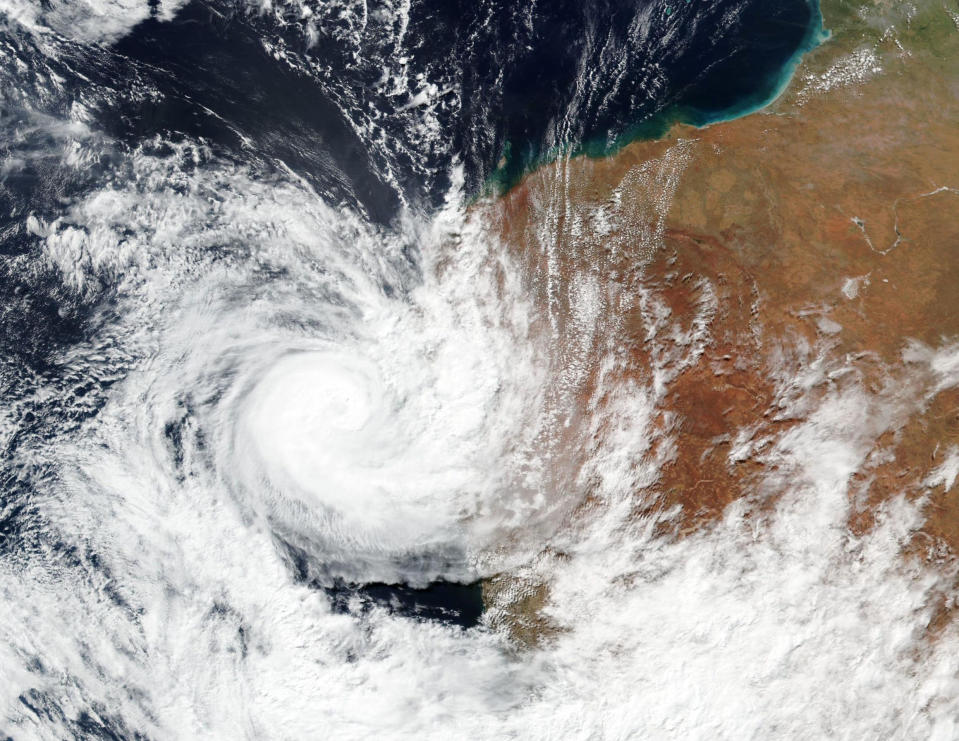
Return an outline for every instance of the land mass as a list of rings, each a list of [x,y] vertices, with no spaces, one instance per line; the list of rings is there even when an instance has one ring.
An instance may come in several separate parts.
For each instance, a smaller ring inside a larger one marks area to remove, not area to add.
[[[476,206],[517,256],[526,261],[539,301],[550,305],[570,338],[574,287],[586,276],[601,276],[607,283],[607,314],[624,293],[642,294],[619,319],[603,325],[621,351],[623,373],[640,379],[663,378],[655,455],[661,463],[658,481],[636,497],[636,517],[653,519],[665,537],[683,537],[710,525],[733,502],[745,499],[756,513],[775,505],[779,493],[770,483],[774,462],[764,454],[825,396],[850,384],[860,384],[875,411],[875,428],[863,431],[872,450],[849,487],[851,533],[870,530],[882,503],[900,495],[925,502],[926,523],[910,537],[904,556],[947,567],[959,552],[959,502],[948,477],[934,475],[959,447],[959,390],[930,367],[929,357],[947,352],[959,336],[959,92],[959,7],[954,0],[823,0],[820,10],[832,36],[804,58],[789,86],[775,102],[755,114],[701,128],[679,124],[658,140],[633,142],[611,156],[562,158],[531,173],[501,198]],[[522,643],[534,643],[550,633],[538,610],[550,599],[545,585],[504,575],[487,583],[486,602],[493,614]],[[581,395],[592,399],[601,381],[596,368]],[[945,594],[942,608],[931,629],[952,614]],[[675,337],[673,352],[661,349],[667,337]]]

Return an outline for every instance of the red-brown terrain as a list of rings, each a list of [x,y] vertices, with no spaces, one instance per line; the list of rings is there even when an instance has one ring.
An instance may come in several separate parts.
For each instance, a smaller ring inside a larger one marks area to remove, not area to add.
[[[757,515],[777,501],[766,451],[830,391],[860,385],[877,418],[868,459],[850,485],[852,533],[868,532],[882,503],[895,496],[926,497],[925,522],[911,539],[911,555],[950,569],[959,548],[959,503],[947,477],[930,477],[959,442],[959,391],[932,371],[927,358],[959,339],[959,75],[959,12],[948,3],[832,2],[821,8],[832,38],[806,57],[785,94],[762,112],[700,129],[678,125],[663,140],[633,142],[610,157],[561,159],[532,173],[499,200],[479,206],[514,252],[530,262],[530,274],[551,273],[557,281],[538,295],[561,319],[568,308],[565,297],[581,276],[600,276],[610,296],[643,294],[616,317],[615,299],[606,301],[604,330],[618,347],[624,373],[649,381],[654,365],[670,378],[661,398],[655,454],[662,462],[657,482],[636,496],[636,517],[656,517],[664,536],[682,535],[714,522],[731,502],[745,497]],[[525,641],[538,630],[535,612],[545,597],[537,586],[512,591],[514,628]],[[487,589],[488,601],[504,609],[504,577]]]

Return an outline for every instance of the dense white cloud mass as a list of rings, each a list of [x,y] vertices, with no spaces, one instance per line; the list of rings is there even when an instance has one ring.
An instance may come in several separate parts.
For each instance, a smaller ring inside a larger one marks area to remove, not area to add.
[[[783,364],[778,410],[796,424],[761,446],[745,430],[730,457],[763,462],[750,491],[710,524],[680,538],[657,526],[676,512],[639,515],[676,440],[660,418],[678,368],[696,363],[709,339],[716,298],[704,282],[696,319],[683,329],[640,275],[611,279],[597,263],[572,274],[560,270],[548,217],[541,239],[521,255],[500,242],[484,200],[467,205],[458,169],[444,207],[430,216],[405,208],[392,228],[372,226],[357,209],[333,204],[295,174],[229,162],[188,137],[123,147],[91,133],[80,105],[70,121],[34,117],[60,166],[76,174],[109,159],[94,187],[58,202],[57,216],[30,214],[23,229],[39,244],[43,262],[23,269],[56,276],[68,298],[93,308],[92,330],[64,346],[50,363],[66,382],[0,365],[3,386],[23,383],[22,398],[0,411],[0,443],[19,439],[10,464],[31,486],[18,503],[18,548],[0,554],[0,730],[19,740],[115,735],[126,738],[305,739],[955,738],[959,730],[959,635],[950,624],[932,637],[928,627],[953,575],[947,563],[936,571],[902,552],[923,518],[924,499],[894,496],[877,510],[876,527],[858,536],[849,529],[854,481],[880,437],[923,403],[923,394],[959,384],[958,347],[908,347],[909,381],[870,391],[849,368],[807,349],[804,362]],[[336,604],[329,590],[342,583],[470,583],[493,576],[512,578],[515,591],[541,590],[540,641],[516,642],[496,599],[473,628],[411,617],[384,604]],[[654,167],[637,165],[611,203],[582,218],[613,234],[647,191],[657,192],[628,246],[647,256],[655,250],[690,144],[681,141]],[[0,11],[42,34],[45,27],[79,41],[108,41],[145,13],[146,3],[0,1]],[[629,313],[641,317],[652,362],[646,371],[629,368],[616,331]],[[952,487],[959,471],[959,453],[951,449],[923,485]],[[59,416],[31,438],[23,421],[54,405]],[[0,509],[0,527],[16,519]]]
[[[0,0],[0,12],[12,20],[41,34],[53,32],[74,40],[84,42],[110,42],[122,36],[138,23],[151,16],[150,3],[145,0],[46,0],[42,3],[35,0]],[[164,0],[156,3],[155,13],[159,18],[167,20],[173,17],[176,11],[185,4],[187,0]]]
[[[735,503],[715,525],[679,541],[655,535],[653,524],[630,514],[657,470],[652,422],[670,379],[616,380],[616,349],[608,350],[606,382],[563,436],[552,427],[560,412],[577,404],[561,386],[573,360],[603,359],[603,346],[573,321],[556,334],[525,288],[534,276],[483,229],[482,207],[468,216],[455,203],[427,224],[410,221],[399,237],[365,226],[347,211],[328,208],[302,183],[260,179],[210,160],[186,145],[166,157],[137,153],[123,177],[73,204],[57,221],[42,226],[47,257],[78,292],[92,292],[109,273],[121,288],[98,342],[75,347],[61,362],[91,372],[121,349],[131,369],[110,391],[99,415],[29,451],[54,467],[33,500],[50,530],[78,553],[95,553],[101,568],[85,581],[57,558],[3,561],[2,713],[17,737],[57,738],[62,726],[22,702],[24,691],[56,701],[66,715],[93,707],[148,735],[166,737],[474,737],[478,738],[952,736],[957,692],[955,638],[950,628],[932,645],[923,641],[938,577],[902,560],[901,546],[920,516],[917,505],[894,499],[871,534],[856,538],[847,529],[850,478],[903,402],[849,385],[828,394],[805,420],[763,453],[773,473],[757,484],[757,496],[782,495],[765,515]],[[548,587],[547,617],[555,632],[541,647],[516,651],[503,634],[482,625],[467,630],[374,610],[336,613],[324,592],[294,577],[284,543],[303,550],[313,576],[371,580],[470,579],[510,569]],[[909,358],[949,384],[951,351],[916,348]],[[586,277],[572,284],[566,301],[605,305]],[[667,320],[657,324],[676,359],[696,349],[696,336],[677,347]],[[588,490],[595,504],[568,518]]]

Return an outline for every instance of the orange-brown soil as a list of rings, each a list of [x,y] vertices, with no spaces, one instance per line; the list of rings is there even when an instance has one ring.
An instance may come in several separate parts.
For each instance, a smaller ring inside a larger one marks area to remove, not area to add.
[[[745,496],[765,464],[761,451],[801,417],[792,401],[801,392],[810,404],[836,384],[856,382],[878,396],[895,396],[902,401],[851,488],[853,533],[870,529],[876,507],[892,496],[928,497],[926,524],[914,540],[914,551],[931,558],[959,552],[959,497],[925,482],[951,445],[959,445],[959,391],[935,388],[927,372],[903,361],[902,352],[913,339],[934,349],[959,336],[959,70],[959,13],[936,0],[918,4],[915,14],[880,0],[823,2],[824,17],[834,36],[805,60],[787,93],[761,113],[700,129],[677,125],[664,140],[630,144],[611,157],[563,159],[537,170],[485,211],[511,249],[531,262],[530,275],[551,271],[560,286],[552,300],[560,317],[567,308],[563,291],[580,275],[600,275],[621,293],[644,291],[648,299],[631,304],[615,327],[629,373],[646,378],[654,365],[671,369],[657,426],[669,450],[654,490],[637,498],[637,513],[679,511],[667,528],[680,535],[714,520],[732,500]],[[818,360],[837,374],[797,390],[784,380]],[[650,300],[668,316],[669,328],[650,343]],[[678,348],[699,327],[702,340],[696,353]],[[663,355],[662,345],[672,331],[678,352]],[[750,454],[734,455],[735,447],[751,441]]]

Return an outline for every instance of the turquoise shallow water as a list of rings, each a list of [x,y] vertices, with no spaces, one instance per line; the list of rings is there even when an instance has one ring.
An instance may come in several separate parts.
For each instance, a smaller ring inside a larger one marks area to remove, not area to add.
[[[732,120],[748,115],[764,108],[780,97],[789,85],[804,56],[816,48],[829,38],[829,33],[824,27],[818,0],[809,0],[811,12],[810,24],[798,48],[781,67],[778,73],[774,70],[755,91],[752,95],[746,96],[732,106],[717,110],[701,109],[694,106],[681,106],[677,108],[675,122],[686,123],[700,127],[724,121]]]
[[[780,24],[792,41],[791,50],[784,54],[782,44],[773,42],[777,28],[761,28],[756,32],[761,41],[749,49],[748,28],[744,33],[746,45],[742,52],[719,62],[665,105],[653,111],[639,111],[640,120],[623,128],[620,132],[591,137],[578,144],[555,146],[539,153],[528,143],[519,147],[507,142],[500,164],[488,180],[484,192],[503,192],[513,186],[527,173],[562,156],[607,157],[634,141],[660,139],[677,123],[701,127],[750,115],[770,105],[787,89],[805,55],[830,38],[825,28],[818,0],[803,0],[807,21],[797,35],[795,24]],[[666,16],[671,16],[677,7],[673,4],[666,6]],[[763,46],[769,47],[769,55],[763,55]]]

